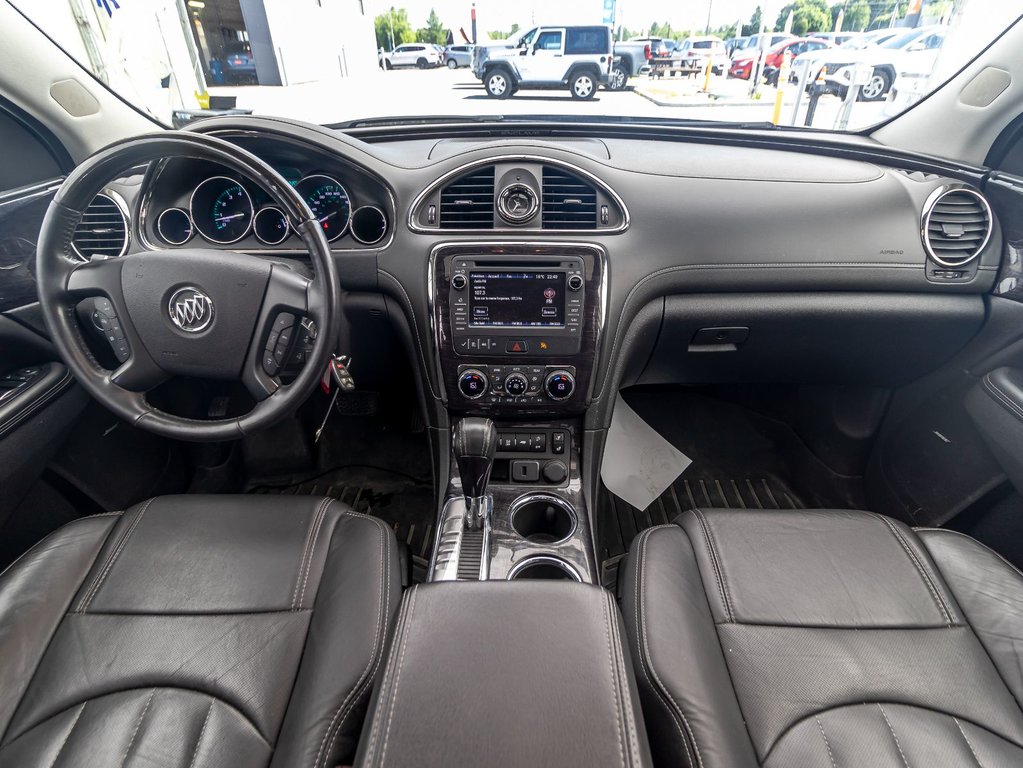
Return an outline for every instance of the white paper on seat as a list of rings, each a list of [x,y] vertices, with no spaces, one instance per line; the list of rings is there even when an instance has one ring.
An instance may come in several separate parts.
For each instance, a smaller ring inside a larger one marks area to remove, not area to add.
[[[601,470],[601,477],[606,487],[617,496],[638,509],[646,509],[693,461],[667,441],[638,415],[619,394],[616,400],[604,452]]]

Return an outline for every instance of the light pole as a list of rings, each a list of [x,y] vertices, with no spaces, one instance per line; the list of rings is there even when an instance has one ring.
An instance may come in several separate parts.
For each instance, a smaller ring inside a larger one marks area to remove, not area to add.
[[[709,35],[711,27],[711,21],[713,5],[713,0],[708,0],[708,9],[707,22],[705,31],[705,35]]]
[[[391,50],[393,51],[395,47],[394,41],[393,20],[394,7],[392,5],[389,10],[388,16],[389,26],[389,34],[390,38]]]

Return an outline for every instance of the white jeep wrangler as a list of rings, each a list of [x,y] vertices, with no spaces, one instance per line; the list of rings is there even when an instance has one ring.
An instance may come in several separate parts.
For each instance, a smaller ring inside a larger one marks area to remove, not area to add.
[[[559,89],[567,86],[573,98],[590,100],[595,94],[599,85],[608,83],[613,61],[613,40],[610,28],[603,26],[546,26],[534,28],[522,36],[517,47],[492,49],[476,74],[482,81],[489,96],[496,98],[508,98],[521,88],[538,89]]]

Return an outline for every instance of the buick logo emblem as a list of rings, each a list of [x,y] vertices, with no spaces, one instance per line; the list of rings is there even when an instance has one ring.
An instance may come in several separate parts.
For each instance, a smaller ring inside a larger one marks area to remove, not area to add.
[[[171,297],[168,303],[168,311],[171,320],[177,328],[188,333],[199,333],[210,326],[214,318],[214,306],[211,298],[197,288],[189,286],[177,290]]]

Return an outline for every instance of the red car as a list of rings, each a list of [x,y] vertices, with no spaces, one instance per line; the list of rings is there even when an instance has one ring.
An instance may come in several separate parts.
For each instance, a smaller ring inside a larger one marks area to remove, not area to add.
[[[777,84],[777,72],[787,51],[794,58],[801,53],[833,47],[828,41],[815,38],[796,38],[783,42],[772,49],[765,55],[764,66],[764,73],[768,78],[768,83]],[[748,80],[751,76],[755,56],[743,56],[732,61],[729,71],[731,77]]]

